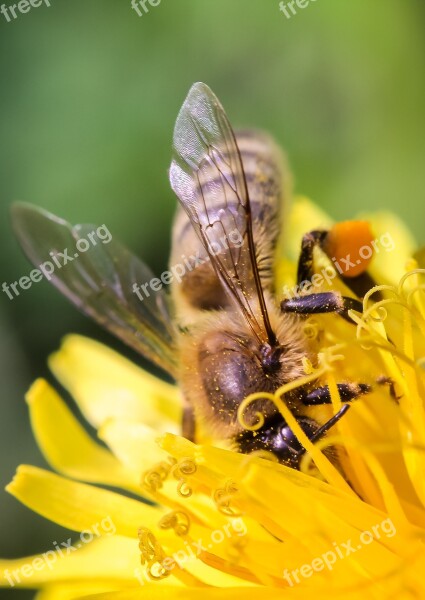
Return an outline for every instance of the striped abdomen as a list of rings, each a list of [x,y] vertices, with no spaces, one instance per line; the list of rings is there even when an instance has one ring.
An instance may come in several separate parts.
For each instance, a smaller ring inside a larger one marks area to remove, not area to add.
[[[240,131],[235,134],[241,156],[250,200],[253,232],[257,261],[259,266],[262,283],[265,288],[271,289],[273,260],[274,253],[280,227],[280,217],[281,207],[290,189],[290,182],[281,151],[267,134],[256,131]],[[179,206],[175,217],[170,264],[171,268],[181,267],[181,283],[174,278],[172,289],[174,304],[187,318],[191,309],[197,310],[202,309],[211,310],[226,307],[229,301],[203,247],[184,210]],[[229,199],[217,199],[217,214]]]

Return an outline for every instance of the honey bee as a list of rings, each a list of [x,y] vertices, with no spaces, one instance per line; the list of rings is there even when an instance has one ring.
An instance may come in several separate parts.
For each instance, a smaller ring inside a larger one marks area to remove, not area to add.
[[[183,435],[196,441],[196,424],[202,421],[245,453],[264,450],[272,453],[282,463],[297,469],[305,450],[273,404],[266,400],[259,400],[249,406],[246,419],[254,422],[260,409],[265,424],[257,431],[244,430],[238,419],[238,407],[251,392],[272,392],[303,375],[306,357],[314,361],[310,344],[303,331],[303,319],[310,314],[334,312],[347,319],[349,309],[362,310],[359,301],[334,292],[307,294],[277,303],[273,283],[274,256],[282,221],[281,210],[290,194],[291,185],[283,154],[268,135],[255,131],[234,132],[220,103],[208,86],[199,82],[193,85],[177,117],[173,140],[173,157],[169,173],[171,186],[180,201],[173,229],[170,274],[182,255],[196,257],[196,267],[188,269],[171,283],[171,298],[162,290],[141,299],[135,292],[154,278],[149,268],[121,244],[113,240],[106,245],[94,246],[65,268],[50,275],[52,283],[85,313],[172,376],[181,388],[185,404],[182,423]],[[23,249],[35,266],[41,264],[47,257],[76,244],[94,226],[74,225],[29,204],[17,204],[12,209],[14,227]],[[301,387],[284,397],[301,428],[313,443],[324,436],[349,408],[349,401],[370,391],[369,384],[345,382],[337,384],[344,407],[322,425],[308,415],[308,406],[331,403],[328,386]],[[327,231],[312,231],[303,237],[298,272],[300,282],[312,276],[314,247],[326,248]]]

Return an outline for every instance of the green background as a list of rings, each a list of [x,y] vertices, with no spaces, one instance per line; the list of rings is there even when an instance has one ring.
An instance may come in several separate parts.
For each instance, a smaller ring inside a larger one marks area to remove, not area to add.
[[[209,84],[221,99],[234,126],[256,126],[271,131],[287,151],[299,192],[309,195],[337,219],[350,218],[361,209],[392,208],[407,221],[419,241],[424,241],[425,79],[424,0],[317,0],[288,20],[278,8],[278,0],[163,0],[139,18],[128,0],[51,0],[51,7],[41,6],[8,23],[0,13],[0,238],[1,282],[14,282],[31,270],[12,235],[9,219],[10,203],[19,199],[40,205],[73,222],[103,223],[158,272],[166,268],[170,230],[175,201],[167,180],[173,122],[190,85],[199,79]],[[34,377],[47,374],[45,359],[68,331],[83,333],[111,343],[111,339],[79,314],[46,282],[35,284],[11,302],[3,292],[0,297],[0,424],[1,488],[10,480],[18,463],[45,464],[32,438],[23,396]],[[67,540],[67,533],[30,512],[0,490],[0,556],[11,557],[52,548],[52,540]]]

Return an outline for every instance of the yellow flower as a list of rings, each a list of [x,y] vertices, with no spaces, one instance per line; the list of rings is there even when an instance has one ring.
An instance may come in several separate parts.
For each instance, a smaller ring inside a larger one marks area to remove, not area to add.
[[[209,443],[206,436],[197,446],[178,435],[182,409],[178,389],[153,377],[95,341],[69,335],[49,363],[53,375],[71,393],[86,420],[96,429],[102,444],[91,439],[53,388],[44,380],[35,381],[27,396],[32,428],[48,463],[60,474],[22,465],[7,490],[32,510],[77,533],[73,539],[56,542],[41,555],[0,562],[2,584],[40,589],[38,600],[165,598],[243,599],[273,598],[355,599],[424,598],[425,476],[425,320],[424,271],[419,269],[423,254],[414,259],[414,241],[393,215],[367,215],[377,237],[371,272],[380,287],[365,297],[363,316],[353,312],[357,327],[333,315],[318,316],[306,321],[306,330],[319,357],[317,367],[306,362],[304,381],[319,378],[330,386],[333,406],[315,408],[319,420],[327,418],[341,406],[335,382],[348,380],[373,384],[373,392],[357,401],[324,441],[311,445],[282,399],[289,384],[270,397],[308,452],[299,472],[257,455],[243,455]],[[329,218],[303,197],[297,200],[290,216],[284,257],[278,262],[277,291],[294,284],[294,271],[301,236],[305,231],[330,224]],[[341,469],[337,469],[322,452],[323,446],[338,443],[341,449]],[[317,268],[329,267],[329,258],[317,256]],[[344,291],[342,282],[330,282]],[[240,408],[241,421],[246,403]]]

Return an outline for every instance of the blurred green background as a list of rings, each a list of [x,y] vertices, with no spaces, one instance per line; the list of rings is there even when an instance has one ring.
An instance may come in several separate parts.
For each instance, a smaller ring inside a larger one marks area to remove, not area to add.
[[[318,0],[289,19],[278,9],[278,0],[163,0],[140,18],[126,0],[51,0],[51,7],[41,6],[8,23],[0,13],[0,140],[0,238],[1,282],[13,282],[31,270],[12,235],[9,219],[10,203],[19,199],[40,205],[72,221],[104,224],[158,272],[165,268],[169,247],[170,226],[175,203],[167,178],[173,125],[180,106],[191,84],[199,79],[209,84],[221,99],[234,126],[256,126],[271,131],[287,151],[299,192],[309,195],[338,219],[351,218],[359,209],[392,208],[408,222],[419,241],[424,241],[425,89],[425,3],[421,0]],[[0,349],[1,413],[0,423],[1,489],[10,480],[18,463],[45,464],[32,438],[23,396],[33,378],[47,374],[45,359],[67,332],[79,332],[122,347],[83,317],[45,282],[36,284],[11,302],[3,291],[0,297]],[[67,540],[67,534],[29,511],[0,490],[0,556],[11,557],[52,548],[52,540]]]

